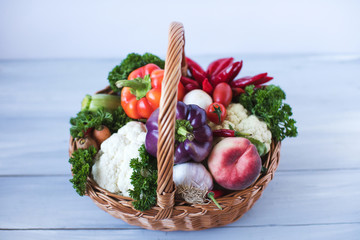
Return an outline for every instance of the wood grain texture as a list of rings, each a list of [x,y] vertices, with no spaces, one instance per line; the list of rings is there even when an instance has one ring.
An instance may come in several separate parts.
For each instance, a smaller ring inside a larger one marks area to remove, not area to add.
[[[308,172],[276,172],[275,177],[255,206],[239,220],[228,226],[260,226],[306,224],[317,224],[358,223],[360,228],[360,203],[355,199],[360,199],[360,192],[356,186],[360,186],[359,170],[330,172],[326,171]],[[120,220],[112,217],[95,206],[88,197],[79,197],[73,189],[68,180],[71,176],[65,177],[60,176],[56,177],[0,177],[0,192],[5,193],[0,196],[0,206],[11,206],[1,210],[0,219],[8,219],[0,222],[0,228],[12,228],[16,229],[29,228],[125,228],[134,228]],[[340,202],[343,207],[338,207]]]
[[[177,239],[189,236],[216,239],[223,236],[230,238],[263,239],[337,239],[341,237],[349,239],[358,239],[360,228],[360,192],[359,167],[360,157],[357,144],[360,133],[360,83],[357,78],[360,74],[360,57],[353,59],[339,58],[335,56],[295,55],[273,55],[269,56],[246,55],[234,57],[245,61],[241,76],[252,75],[266,71],[276,79],[272,83],[280,86],[287,92],[287,101],[293,108],[295,118],[298,122],[299,137],[294,139],[286,139],[282,144],[280,165],[275,177],[255,206],[238,221],[225,228],[212,229],[191,233],[178,232],[170,233],[155,232],[138,229],[110,216],[96,207],[89,198],[79,198],[68,181],[70,177],[67,152],[69,120],[79,109],[83,96],[107,85],[107,74],[120,60],[45,60],[23,61],[0,61],[0,193],[0,239],[76,239],[117,238],[136,239],[140,238],[159,239]],[[195,58],[204,66],[218,56]]]
[[[0,239],[32,239],[41,240],[85,239],[89,240],[96,239],[107,239],[111,240],[126,239],[130,240],[147,239],[166,239],[183,240],[184,238],[193,239],[206,239],[210,240],[229,239],[284,239],[301,240],[338,239],[357,240],[360,233],[360,228],[355,224],[341,224],[337,225],[327,224],[325,225],[285,226],[235,227],[224,227],[195,232],[168,232],[152,231],[140,229],[102,229],[96,230],[92,229],[74,230],[22,230],[14,231],[4,230],[0,231]]]

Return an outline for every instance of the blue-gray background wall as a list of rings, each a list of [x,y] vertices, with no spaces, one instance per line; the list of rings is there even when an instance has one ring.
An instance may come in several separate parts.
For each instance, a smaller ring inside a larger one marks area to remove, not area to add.
[[[183,22],[186,32],[186,51],[189,55],[263,53],[339,53],[356,54],[360,53],[360,1],[352,0],[317,0],[294,1],[278,0],[270,1],[262,0],[244,1],[228,0],[216,1],[212,0],[150,1],[141,1],[137,0],[125,1],[108,0],[104,1],[73,0],[42,1],[38,0],[0,0],[0,59],[57,58],[116,58],[124,56],[129,52],[153,52],[163,56],[166,52],[168,24],[174,20]]]

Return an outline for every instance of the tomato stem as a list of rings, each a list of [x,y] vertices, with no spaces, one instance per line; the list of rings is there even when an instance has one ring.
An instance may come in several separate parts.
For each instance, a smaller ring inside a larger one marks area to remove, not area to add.
[[[221,114],[222,112],[220,106],[218,104],[214,104],[213,107],[214,107],[214,111],[211,113],[216,113],[219,119],[219,123],[221,123]]]

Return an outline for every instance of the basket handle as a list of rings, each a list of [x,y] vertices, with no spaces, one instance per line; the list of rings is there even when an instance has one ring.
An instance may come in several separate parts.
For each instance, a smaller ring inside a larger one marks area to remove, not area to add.
[[[164,78],[162,82],[162,87],[158,123],[159,135],[158,139],[157,156],[158,182],[157,191],[157,203],[160,208],[160,210],[155,217],[155,219],[163,219],[168,218],[171,216],[175,202],[175,188],[173,180],[174,151],[175,127],[178,84],[182,74],[186,75],[187,69],[186,61],[184,51],[185,38],[184,37],[184,29],[182,24],[177,22],[172,22],[169,29],[168,46],[165,64],[165,69]]]

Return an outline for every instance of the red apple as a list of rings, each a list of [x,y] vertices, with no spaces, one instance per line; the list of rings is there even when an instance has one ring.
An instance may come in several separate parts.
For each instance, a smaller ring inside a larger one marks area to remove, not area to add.
[[[257,178],[261,170],[261,159],[254,145],[246,138],[234,137],[224,139],[217,144],[216,144],[211,153],[208,160],[208,167],[216,182],[223,187],[230,190],[241,190],[250,186]]]

